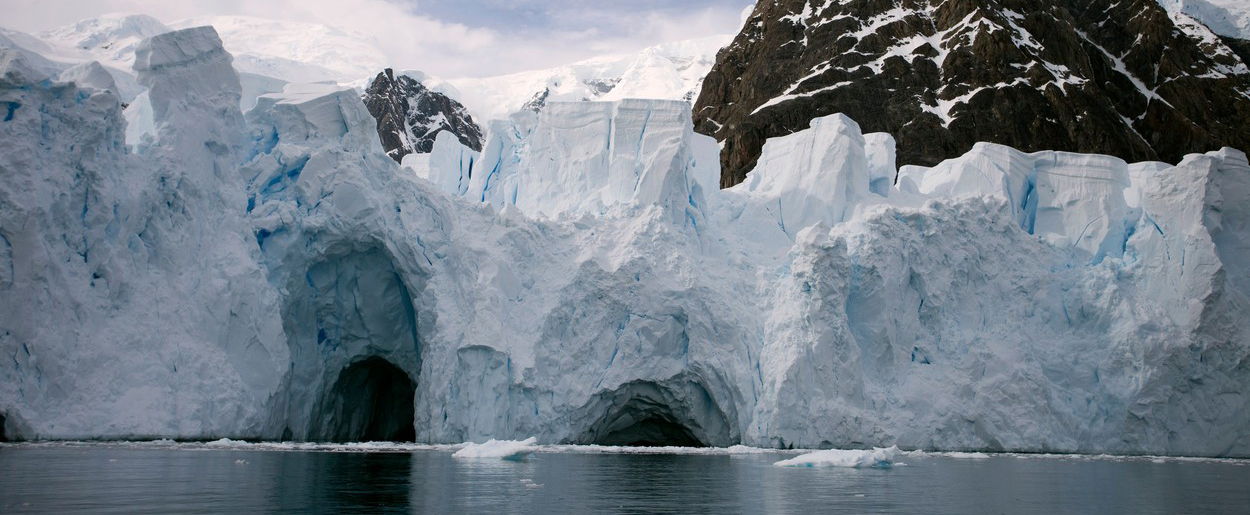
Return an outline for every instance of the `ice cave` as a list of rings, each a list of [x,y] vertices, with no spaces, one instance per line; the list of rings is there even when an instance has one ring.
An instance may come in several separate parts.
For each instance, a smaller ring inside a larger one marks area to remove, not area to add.
[[[584,434],[579,443],[616,446],[673,446],[690,447],[723,446],[733,442],[724,415],[702,386],[694,382],[687,382],[674,388],[647,381],[634,381],[620,387],[616,391],[600,395],[592,405],[604,413]]]
[[[292,436],[320,441],[412,441],[415,437],[413,425],[414,399],[420,367],[420,347],[412,298],[386,252],[375,246],[362,250],[332,252],[297,277],[290,277],[288,288],[296,292],[284,310],[294,373],[288,387],[290,399],[289,427],[308,427],[307,433]]]
[[[415,434],[412,422],[414,410],[413,400],[417,384],[401,369],[382,358],[371,357],[351,364],[342,371],[323,402],[318,419],[323,421],[320,434],[313,435],[315,440],[342,442],[387,441],[414,441]]]

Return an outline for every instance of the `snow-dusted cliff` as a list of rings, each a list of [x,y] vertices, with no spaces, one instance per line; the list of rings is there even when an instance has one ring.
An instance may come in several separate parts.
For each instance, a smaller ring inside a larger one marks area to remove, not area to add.
[[[24,438],[135,437],[310,439],[413,438],[434,443],[536,436],[540,442],[747,444],[767,446],[865,446],[1250,456],[1249,337],[1245,315],[1250,289],[1250,166],[1240,151],[1189,156],[1178,166],[984,145],[931,169],[905,167],[894,182],[894,141],[836,114],[765,145],[757,168],[736,188],[716,190],[716,143],[694,133],[684,104],[658,101],[557,103],[492,124],[481,154],[439,137],[431,155],[403,169],[382,153],[367,109],[353,91],[331,86],[289,86],[241,114],[239,80],[211,28],[163,34],[138,44],[136,68],[151,103],[153,138],[128,153],[117,96],[107,91],[45,79],[13,51],[0,53],[0,126],[8,152],[0,153],[0,404],[7,436]]]

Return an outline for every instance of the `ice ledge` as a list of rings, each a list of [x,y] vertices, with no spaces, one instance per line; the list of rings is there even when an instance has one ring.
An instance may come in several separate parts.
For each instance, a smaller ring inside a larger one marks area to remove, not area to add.
[[[23,54],[13,49],[0,48],[0,86],[16,87],[26,84],[36,83],[47,78],[47,75],[36,70]]]
[[[157,71],[163,68],[211,59],[215,57],[224,56],[229,59],[229,55],[225,51],[221,40],[215,29],[209,25],[179,30],[154,36],[141,42],[136,49],[134,69],[139,72]]]

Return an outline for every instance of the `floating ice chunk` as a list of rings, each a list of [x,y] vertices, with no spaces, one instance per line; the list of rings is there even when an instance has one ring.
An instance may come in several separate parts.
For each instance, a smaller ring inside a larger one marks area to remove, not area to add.
[[[972,459],[979,460],[992,458],[989,454],[978,452],[950,452],[941,454],[944,457],[956,459]]]
[[[786,467],[834,467],[857,468],[889,468],[893,466],[894,460],[899,451],[896,445],[889,448],[875,448],[871,450],[825,450],[808,453],[789,459],[776,462],[773,466]]]
[[[936,457],[956,459],[971,459],[975,460],[990,459],[992,455],[982,452],[973,452],[951,451],[947,452],[937,451],[932,451],[914,450],[901,453],[910,457]]]
[[[250,443],[239,440],[233,440],[229,438],[222,438],[217,440],[205,443],[204,446],[209,447],[234,448],[246,446]]]
[[[463,448],[452,454],[456,458],[495,458],[514,461],[519,461],[537,450],[537,440],[534,436],[520,441],[492,439],[482,444],[469,443]]]
[[[740,445],[733,445],[725,449],[726,453],[733,455],[734,454],[757,454],[774,452],[774,450],[748,446],[738,444]]]

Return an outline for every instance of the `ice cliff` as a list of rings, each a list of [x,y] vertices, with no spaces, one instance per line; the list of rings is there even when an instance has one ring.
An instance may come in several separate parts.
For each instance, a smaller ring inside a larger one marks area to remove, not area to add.
[[[1250,337],[1246,317],[1250,287],[1250,169],[1244,153],[1229,149],[1188,157],[1177,166],[985,145],[931,169],[904,167],[895,177],[893,140],[837,115],[814,120],[809,129],[769,141],[745,183],[719,191],[716,142],[693,133],[685,104],[660,101],[559,103],[492,124],[481,154],[439,137],[430,156],[399,166],[385,155],[356,91],[292,84],[239,112],[240,82],[213,29],[195,28],[155,36],[138,44],[135,64],[151,110],[150,136],[129,150],[119,99],[93,81],[61,82],[42,75],[13,51],[0,56],[0,296],[0,408],[6,436],[20,438],[116,438],[407,439],[444,443],[537,437],[539,442],[1014,450],[1250,456]]]

